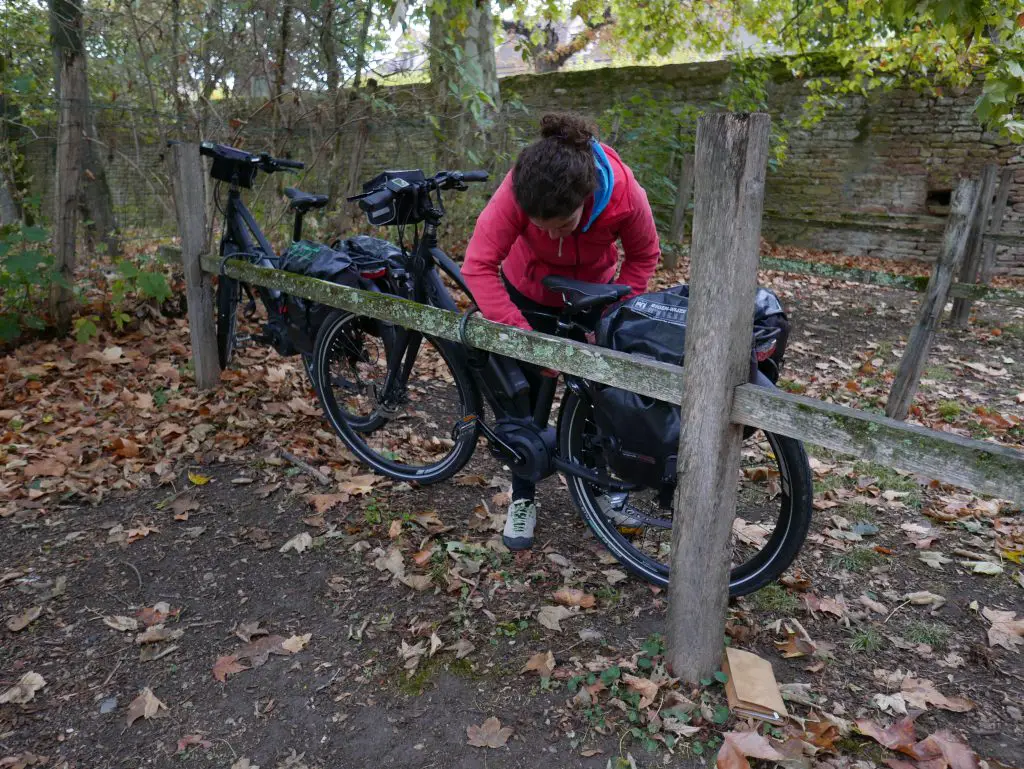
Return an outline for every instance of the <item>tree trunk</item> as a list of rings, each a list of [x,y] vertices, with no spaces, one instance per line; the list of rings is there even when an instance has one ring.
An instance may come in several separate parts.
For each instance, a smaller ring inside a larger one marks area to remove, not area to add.
[[[438,132],[438,166],[453,167],[465,164],[467,154],[471,163],[479,164],[483,158],[476,157],[487,144],[488,133],[500,108],[500,97],[494,43],[494,23],[490,0],[467,0],[463,3],[448,3],[441,12],[430,10],[429,67],[437,101]]]
[[[115,216],[111,192],[107,177],[102,145],[98,141],[98,136],[95,123],[95,115],[89,110],[87,94],[86,113],[86,139],[83,150],[84,167],[80,201],[82,214],[86,222],[85,231],[87,247],[95,254],[97,244],[102,243],[106,254],[110,256],[121,256],[123,251],[119,227]]]
[[[8,180],[7,176],[2,168],[0,168],[0,227],[4,227],[21,221],[21,210],[12,192],[13,186]]]
[[[78,198],[81,176],[87,93],[86,62],[82,38],[83,25],[81,0],[50,0],[51,33],[60,84],[58,141],[56,165],[54,232],[54,265],[56,276],[50,292],[50,312],[59,331],[68,331],[74,308],[73,278],[76,261],[75,244],[78,213]]]

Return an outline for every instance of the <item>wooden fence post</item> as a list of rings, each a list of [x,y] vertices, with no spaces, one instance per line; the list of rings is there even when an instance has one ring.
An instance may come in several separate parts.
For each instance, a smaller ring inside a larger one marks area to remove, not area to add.
[[[1010,167],[1004,167],[1001,172],[998,191],[992,213],[992,221],[991,228],[983,234],[983,250],[980,270],[978,277],[978,283],[988,286],[991,282],[995,269],[995,252],[997,244],[994,240],[984,238],[985,235],[997,235],[1001,232],[1006,212],[1008,208],[1008,199],[1013,180],[1014,169]]]
[[[912,330],[886,405],[886,415],[894,419],[905,419],[919,383],[937,327],[942,316],[955,273],[964,254],[978,201],[978,183],[970,179],[961,179],[953,194],[950,211],[939,256],[925,294],[921,301],[917,322]]]
[[[172,177],[175,205],[181,243],[182,261],[186,284],[186,295],[196,384],[199,389],[213,388],[218,384],[220,371],[216,334],[212,283],[208,274],[202,270],[201,259],[207,247],[206,202],[203,165],[200,157],[198,145],[190,143],[172,144]]]
[[[669,235],[669,239],[674,243],[681,243],[685,233],[686,211],[688,207],[693,187],[694,177],[694,154],[688,153],[682,157],[680,178],[677,187],[677,193]],[[662,256],[665,266],[670,269],[674,269],[678,264],[678,251],[671,249]]]
[[[987,230],[998,169],[996,165],[988,165],[982,170],[978,201],[975,207],[975,214],[971,219],[967,244],[959,276],[958,282],[972,284],[976,282],[982,262],[983,234]],[[966,327],[973,302],[970,298],[955,298],[950,316],[951,325],[961,328]]]
[[[703,116],[698,120],[695,172],[695,201],[690,270],[690,295],[678,457],[678,483],[675,495],[669,594],[668,657],[673,675],[692,683],[717,671],[721,662],[730,565],[730,534],[736,506],[742,426],[730,423],[735,388],[748,380],[770,122],[768,114],[723,114]]]

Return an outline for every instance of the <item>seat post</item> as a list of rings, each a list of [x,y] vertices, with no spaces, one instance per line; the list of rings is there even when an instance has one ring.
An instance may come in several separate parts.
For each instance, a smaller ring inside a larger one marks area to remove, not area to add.
[[[299,208],[297,208],[295,214],[293,229],[293,242],[301,241],[302,233],[303,211]]]

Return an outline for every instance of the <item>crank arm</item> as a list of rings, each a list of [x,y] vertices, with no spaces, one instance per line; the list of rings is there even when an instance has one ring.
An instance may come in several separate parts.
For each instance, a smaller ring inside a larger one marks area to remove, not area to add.
[[[497,446],[512,460],[514,464],[520,465],[524,462],[524,458],[512,447],[504,441],[482,420],[477,415],[473,414],[463,418],[458,426],[455,427],[456,431],[470,429],[474,426],[478,426],[485,437],[489,442]]]
[[[567,474],[584,479],[604,488],[614,491],[630,491],[637,488],[634,484],[616,481],[595,471],[577,464],[568,462],[555,457],[554,462],[555,468]]]

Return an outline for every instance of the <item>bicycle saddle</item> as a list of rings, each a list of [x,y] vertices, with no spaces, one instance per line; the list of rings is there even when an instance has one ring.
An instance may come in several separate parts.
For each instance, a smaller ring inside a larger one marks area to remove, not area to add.
[[[578,280],[554,275],[543,278],[542,283],[546,288],[561,294],[567,310],[571,313],[581,312],[609,304],[629,294],[632,289],[628,285],[595,283]]]
[[[289,207],[304,213],[310,210],[324,207],[329,201],[329,196],[325,195],[316,195],[304,192],[292,187],[286,187],[284,190],[285,195],[290,199]]]

